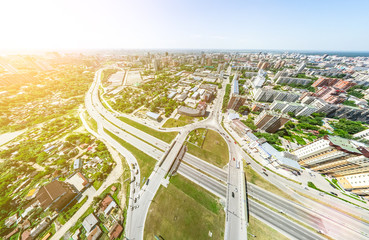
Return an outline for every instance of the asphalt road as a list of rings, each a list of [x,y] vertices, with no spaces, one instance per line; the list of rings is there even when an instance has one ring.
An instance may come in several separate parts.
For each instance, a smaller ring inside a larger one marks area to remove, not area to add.
[[[254,201],[249,199],[249,205],[250,213],[259,219],[269,224],[283,232],[293,239],[305,240],[309,240],[326,239],[311,231],[284,217],[279,214],[274,212],[268,208]]]

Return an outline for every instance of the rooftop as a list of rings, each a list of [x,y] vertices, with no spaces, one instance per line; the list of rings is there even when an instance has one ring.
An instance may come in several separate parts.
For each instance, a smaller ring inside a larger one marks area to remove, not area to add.
[[[353,145],[349,139],[341,138],[342,137],[328,135],[328,139],[332,144],[341,148],[352,153],[357,153],[361,154],[361,152]]]

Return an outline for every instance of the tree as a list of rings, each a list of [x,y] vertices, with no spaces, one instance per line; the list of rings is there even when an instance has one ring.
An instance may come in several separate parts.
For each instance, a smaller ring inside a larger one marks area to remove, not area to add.
[[[250,112],[250,108],[247,106],[241,106],[240,108],[239,106],[238,112],[242,114],[243,113],[247,111],[248,112]]]

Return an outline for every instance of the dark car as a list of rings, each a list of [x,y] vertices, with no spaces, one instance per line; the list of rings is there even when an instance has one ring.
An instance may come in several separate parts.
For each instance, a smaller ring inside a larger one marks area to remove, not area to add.
[[[329,193],[333,194],[331,195],[338,196],[336,193],[332,192]]]
[[[262,173],[266,176],[267,176],[269,175],[265,172]]]
[[[147,186],[149,183],[149,179],[147,179],[146,184]]]
[[[232,192],[232,196],[234,199],[235,194],[234,196],[234,192]]]

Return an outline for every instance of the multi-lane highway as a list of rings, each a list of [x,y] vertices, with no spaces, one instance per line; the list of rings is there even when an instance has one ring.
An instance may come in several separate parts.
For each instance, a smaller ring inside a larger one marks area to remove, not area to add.
[[[208,128],[219,132],[224,138],[228,144],[230,162],[225,169],[218,168],[186,152],[178,169],[179,173],[208,190],[226,202],[226,222],[225,239],[247,239],[246,224],[246,198],[242,158],[250,160],[247,154],[234,143],[232,139],[220,124],[222,116],[221,108],[226,82],[223,83],[223,87],[214,101],[213,109],[208,118],[198,123],[175,129],[182,131],[171,145],[123,122],[118,119],[119,114],[107,110],[100,101],[99,92],[101,69],[95,74],[95,80],[85,99],[87,111],[98,123],[98,131],[100,135],[126,157],[133,172],[131,188],[131,193],[127,218],[126,234],[128,238],[142,239],[146,216],[151,202],[187,137],[188,133],[197,128]],[[297,206],[290,202],[276,197],[253,186],[249,186],[251,190],[250,194],[255,198],[310,226],[338,239],[343,236],[355,236],[355,239],[362,239],[363,235],[360,231],[367,231],[367,226],[358,220],[327,207],[323,207],[314,201],[306,199],[295,193],[299,201],[311,203],[312,208],[304,208],[304,206]],[[319,239],[319,236],[307,229],[295,223],[291,224],[282,214],[278,214],[259,204],[253,202],[250,206],[250,212],[267,223],[279,229],[291,237],[299,239]],[[140,170],[136,159],[106,132],[104,128],[115,135],[156,159],[158,163],[144,186],[140,189],[140,174],[135,174],[133,168]],[[333,218],[340,217],[345,220],[345,223],[338,223],[330,218],[326,219],[313,210],[325,209]],[[281,188],[290,189],[286,188],[285,179],[272,176],[276,181],[271,182]],[[343,225],[345,233],[334,234],[329,230]],[[288,230],[289,226],[293,226],[296,231]],[[265,216],[270,216],[269,222]]]

